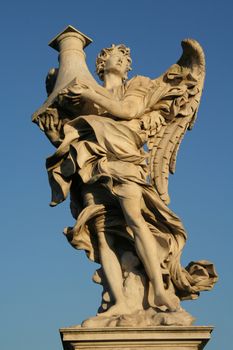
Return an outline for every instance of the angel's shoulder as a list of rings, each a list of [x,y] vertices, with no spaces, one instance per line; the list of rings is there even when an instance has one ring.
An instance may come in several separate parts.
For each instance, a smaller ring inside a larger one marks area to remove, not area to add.
[[[127,81],[127,82],[125,86],[126,95],[131,94],[141,95],[145,95],[149,91],[154,88],[154,84],[152,80],[149,78],[144,76],[138,75]]]
[[[137,75],[135,76],[129,80],[127,81],[126,85],[127,87],[136,86],[145,86],[150,85],[152,84],[152,80],[148,77],[140,75]]]

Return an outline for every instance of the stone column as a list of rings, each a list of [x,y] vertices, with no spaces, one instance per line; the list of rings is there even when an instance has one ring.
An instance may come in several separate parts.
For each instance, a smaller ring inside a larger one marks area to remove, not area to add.
[[[60,91],[64,88],[76,78],[92,86],[96,86],[97,84],[95,80],[89,71],[86,62],[86,57],[84,52],[84,48],[90,44],[92,40],[84,34],[73,27],[69,25],[60,33],[54,38],[50,41],[49,46],[59,52],[59,67],[55,85],[53,91],[48,97],[44,104],[33,114],[32,121],[36,123],[38,122],[38,116],[51,106]]]

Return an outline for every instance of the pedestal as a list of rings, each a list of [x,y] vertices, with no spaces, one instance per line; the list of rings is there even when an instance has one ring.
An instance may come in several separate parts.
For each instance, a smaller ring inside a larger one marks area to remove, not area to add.
[[[104,328],[84,328],[77,326],[79,327],[61,328],[60,332],[64,350],[154,350],[202,350],[210,338],[213,327],[209,326],[191,326],[187,327],[173,326],[165,326],[141,328],[119,327],[112,328],[108,327]]]

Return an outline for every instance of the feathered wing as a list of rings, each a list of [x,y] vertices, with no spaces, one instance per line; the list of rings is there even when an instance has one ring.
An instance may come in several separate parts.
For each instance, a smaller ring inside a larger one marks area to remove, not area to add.
[[[196,118],[202,92],[205,74],[205,59],[203,51],[201,47],[197,41],[189,39],[182,41],[183,54],[176,64],[172,66],[159,78],[153,81],[160,87],[163,85],[163,93],[160,99],[153,106],[153,95],[151,101],[151,108],[152,112],[149,113],[150,122],[148,143],[149,155],[149,171],[151,182],[158,192],[161,198],[167,205],[170,201],[168,193],[168,181],[169,173],[174,174],[176,166],[176,160],[179,147],[186,130],[191,130]]]

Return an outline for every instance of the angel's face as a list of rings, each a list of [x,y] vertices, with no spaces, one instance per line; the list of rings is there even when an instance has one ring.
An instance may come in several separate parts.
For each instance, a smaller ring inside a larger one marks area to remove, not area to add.
[[[106,61],[105,64],[105,74],[110,72],[118,75],[122,78],[124,78],[125,77],[127,73],[129,68],[129,64],[127,58],[122,52],[118,50],[114,50]]]

